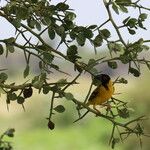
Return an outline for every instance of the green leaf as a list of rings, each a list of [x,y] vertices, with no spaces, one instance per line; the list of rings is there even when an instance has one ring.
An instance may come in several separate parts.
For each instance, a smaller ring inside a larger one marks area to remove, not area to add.
[[[49,63],[53,63],[52,62],[54,59],[54,55],[52,55],[52,54],[48,52],[44,52],[43,54],[43,58],[45,62]]]
[[[15,38],[13,37],[9,37],[11,38],[5,39],[5,43],[8,44],[13,44],[15,42]]]
[[[51,87],[49,86],[43,86],[43,94],[48,94],[51,89]]]
[[[103,42],[103,39],[101,35],[99,34],[98,34],[93,41],[94,46],[97,47],[101,46]]]
[[[55,83],[59,83],[57,85],[58,87],[62,87],[66,85],[67,81],[67,79],[61,79],[59,80]]]
[[[123,24],[125,25],[128,21],[130,18],[130,16],[128,17],[127,18],[123,20]]]
[[[51,131],[52,130],[55,128],[55,125],[50,119],[48,123],[48,127]]]
[[[23,104],[25,101],[26,100],[22,97],[21,96],[17,97],[17,103],[19,104]]]
[[[16,28],[20,28],[21,26],[21,20],[19,19],[13,19],[12,23]]]
[[[91,25],[87,28],[91,30],[97,28],[97,25]]]
[[[69,5],[68,5],[64,3],[61,2],[56,5],[56,9],[60,11],[64,11],[68,9],[69,9]]]
[[[53,40],[55,37],[55,33],[54,28],[53,30],[50,26],[48,29],[48,34],[50,39]]]
[[[130,18],[126,24],[128,26],[131,28],[135,27],[137,25],[138,21],[136,18]]]
[[[29,13],[28,9],[29,10],[28,8],[24,7],[18,7],[16,11],[17,11],[16,15],[17,19],[23,19],[24,20],[28,18]]]
[[[110,42],[108,43],[108,47],[111,53],[112,52],[116,52],[114,53],[124,51],[124,47],[120,44],[114,42]]]
[[[6,44],[6,47],[7,51],[11,52],[9,53],[14,53],[15,50],[13,45],[11,44]]]
[[[4,52],[3,46],[0,44],[0,54],[1,56]]]
[[[17,95],[14,93],[9,92],[7,95],[7,99],[13,101],[15,101],[17,99]]]
[[[14,135],[15,129],[13,128],[8,129],[5,133],[5,135],[7,135],[9,137],[14,137]]]
[[[83,33],[79,33],[76,38],[77,43],[81,46],[84,46],[86,39]]]
[[[59,113],[63,113],[65,110],[64,106],[63,105],[59,105],[55,107],[54,110]]]
[[[51,25],[52,24],[52,20],[51,20],[50,16],[46,16],[48,15],[44,16],[44,20],[43,20],[46,26],[47,25]]]
[[[108,64],[109,67],[113,69],[116,69],[118,67],[117,62],[113,61],[109,61]]]
[[[86,29],[85,28],[84,33],[85,38],[91,39],[92,38],[94,34],[93,33],[90,29]]]
[[[129,72],[135,76],[135,77],[139,77],[140,76],[140,72],[136,69],[131,67],[129,68]]]
[[[67,55],[74,55],[78,54],[77,48],[78,49],[76,45],[72,45],[68,48],[67,53]]]
[[[36,29],[39,31],[41,31],[41,25],[37,20],[35,24],[36,25]]]
[[[100,31],[102,35],[105,39],[109,38],[110,36],[111,35],[109,30],[105,29],[101,30]]]
[[[65,12],[65,16],[64,20],[66,21],[67,20],[72,21],[76,18],[76,14],[72,12],[67,12],[69,11]]]
[[[114,1],[118,4],[117,5],[121,6],[119,5],[124,6],[128,6],[132,3],[131,0],[116,0]]]
[[[55,29],[56,32],[62,39],[65,35],[65,28],[62,26],[57,26]]]
[[[36,20],[32,19],[34,18],[29,18],[28,20],[27,18],[27,23],[30,28],[33,29],[34,29],[34,27],[36,24]]]
[[[139,17],[139,18],[141,21],[145,21],[145,19],[147,19],[148,14],[144,13],[141,13]]]
[[[23,74],[24,78],[26,78],[29,74],[30,68],[29,64],[27,64]]]
[[[128,13],[128,10],[125,6],[119,5],[119,8],[122,12],[127,13]]]
[[[82,57],[78,56],[77,46],[75,45],[71,45],[67,50],[67,57],[68,57],[70,61],[74,62],[78,59]]]
[[[0,72],[0,82],[3,82],[8,79],[8,75],[6,73],[2,72],[1,74]]]
[[[69,93],[65,93],[65,97],[67,100],[71,100],[75,98],[74,97],[72,93],[68,92]]]
[[[129,33],[132,35],[136,34],[135,30],[133,30],[129,28],[128,29]]]
[[[118,5],[114,2],[112,4],[112,9],[116,12],[114,13],[119,14],[119,9]]]
[[[33,92],[33,91],[32,87],[28,87],[30,88],[26,88],[23,90],[23,94],[24,98],[28,98],[32,96]]]
[[[39,1],[37,0],[31,0],[32,3],[37,3]]]
[[[131,58],[127,55],[124,54],[119,56],[121,57],[119,58],[122,63],[125,64],[129,63],[131,60]]]

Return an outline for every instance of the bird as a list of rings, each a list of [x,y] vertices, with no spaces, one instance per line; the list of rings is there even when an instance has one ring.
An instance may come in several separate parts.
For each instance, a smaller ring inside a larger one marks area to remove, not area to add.
[[[100,83],[94,90],[89,97],[87,104],[87,106],[92,105],[93,105],[93,109],[96,110],[96,111],[99,115],[100,111],[96,108],[97,105],[106,106],[110,107],[111,106],[107,104],[103,104],[111,98],[114,93],[115,89],[112,81],[109,75],[105,74],[100,74],[95,76],[94,77],[94,81],[95,79],[99,82],[100,80]]]

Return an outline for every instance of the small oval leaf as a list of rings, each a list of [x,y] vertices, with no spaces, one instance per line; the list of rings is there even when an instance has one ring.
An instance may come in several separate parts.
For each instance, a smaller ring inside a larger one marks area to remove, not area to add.
[[[59,105],[55,107],[54,110],[59,113],[63,113],[65,110],[64,106],[63,105]]]

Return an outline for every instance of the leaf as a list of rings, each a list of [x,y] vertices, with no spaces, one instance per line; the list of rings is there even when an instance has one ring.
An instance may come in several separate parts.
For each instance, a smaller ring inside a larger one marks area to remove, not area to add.
[[[129,72],[135,76],[135,77],[139,77],[140,76],[140,72],[136,69],[131,67],[129,68]]]
[[[90,29],[86,29],[85,28],[84,33],[85,38],[91,39],[92,38],[94,34],[93,33]]]
[[[135,27],[137,24],[138,20],[135,18],[130,18],[126,24],[128,26],[131,28]]]
[[[52,55],[52,54],[48,52],[44,52],[43,54],[43,58],[45,62],[50,63],[48,64],[52,63],[52,62],[54,59],[54,55]]]
[[[23,90],[23,94],[24,98],[28,98],[32,96],[33,92],[33,91],[32,87],[28,87],[30,88],[27,88]]]
[[[36,20],[32,19],[34,18],[29,18],[28,20],[27,18],[27,23],[30,28],[33,29],[34,29],[35,23],[36,25]]]
[[[69,9],[69,5],[68,5],[64,3],[61,2],[56,5],[56,9],[60,11],[64,11],[68,9]]]
[[[21,26],[21,20],[19,19],[13,19],[12,24],[15,26],[13,27],[20,28]]]
[[[9,37],[11,38],[5,39],[5,43],[8,44],[13,44],[15,42],[15,38],[13,37]]]
[[[109,67],[113,69],[116,69],[118,67],[117,62],[113,61],[109,61],[108,64]]]
[[[127,13],[128,13],[128,9],[124,6],[123,5],[119,5],[119,8],[122,12]]]
[[[55,125],[50,119],[48,123],[48,127],[51,131],[52,130],[55,128]]]
[[[86,39],[83,33],[79,33],[76,38],[77,43],[81,46],[84,46]]]
[[[129,28],[128,29],[129,33],[132,35],[136,34],[135,30],[133,30]]]
[[[67,50],[67,57],[68,57],[70,61],[74,62],[78,59],[82,57],[78,56],[78,52],[77,49],[78,49],[76,45],[71,45]]]
[[[87,28],[91,30],[97,28],[97,25],[91,25]]]
[[[13,45],[11,44],[6,44],[6,47],[7,51],[11,52],[9,53],[14,53],[15,50]]]
[[[127,18],[123,20],[123,24],[125,25],[128,21],[130,18],[130,16],[128,17]]]
[[[36,25],[36,29],[39,31],[41,31],[41,26],[39,22],[37,20],[35,24]]]
[[[76,14],[72,12],[67,12],[69,11],[65,12],[65,18],[64,19],[65,21],[68,20],[72,22],[76,17]]]
[[[105,29],[101,30],[100,31],[102,35],[105,39],[109,38],[110,36],[111,35],[109,30]]]
[[[8,129],[5,133],[5,135],[7,135],[9,137],[14,137],[14,135],[15,129],[13,128]]]
[[[62,26],[57,26],[55,29],[56,32],[62,39],[65,35],[65,28],[61,25]]]
[[[3,82],[8,79],[8,75],[6,73],[2,72],[1,74],[0,72],[0,82]]]
[[[3,46],[0,44],[0,54],[1,56],[4,52]]]
[[[27,64],[23,74],[24,78],[26,78],[29,74],[30,68],[29,64]]]
[[[59,113],[63,113],[65,110],[64,106],[63,105],[59,105],[55,107],[54,110]]]
[[[68,48],[67,53],[67,55],[74,55],[78,54],[77,48],[78,49],[76,45],[72,45]]]
[[[48,94],[51,89],[51,87],[49,86],[43,86],[43,94]]]
[[[141,13],[139,17],[139,18],[141,21],[145,21],[146,18],[147,20],[148,14],[144,13]]]
[[[53,40],[55,37],[55,33],[54,28],[53,30],[50,26],[48,29],[48,34],[50,39]]]
[[[72,93],[68,92],[69,93],[65,93],[65,98],[68,100],[72,100],[74,97]]]
[[[58,87],[62,87],[66,85],[67,81],[67,79],[61,79],[56,82],[57,84],[58,82],[57,86],[58,84]]]
[[[98,34],[93,41],[94,46],[97,47],[101,46],[103,42],[103,39],[101,35],[99,34]]]
[[[17,99],[17,103],[19,104],[23,104],[25,101],[26,100],[22,97],[20,95]]]
[[[114,13],[119,14],[119,9],[118,5],[114,2],[112,4],[112,9],[116,12]]]
[[[17,95],[14,93],[9,92],[7,95],[7,99],[13,101],[17,99]]]

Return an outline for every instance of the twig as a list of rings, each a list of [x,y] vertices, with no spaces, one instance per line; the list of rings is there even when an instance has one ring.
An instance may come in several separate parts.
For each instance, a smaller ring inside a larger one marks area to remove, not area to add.
[[[89,110],[87,110],[84,114],[73,122],[74,123],[84,118],[89,112]]]

